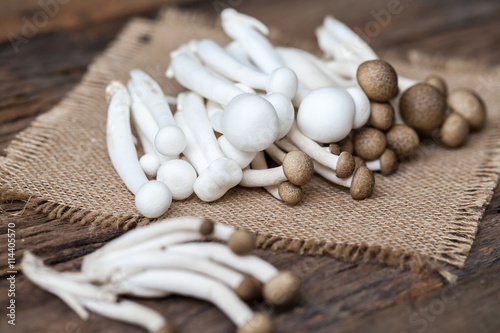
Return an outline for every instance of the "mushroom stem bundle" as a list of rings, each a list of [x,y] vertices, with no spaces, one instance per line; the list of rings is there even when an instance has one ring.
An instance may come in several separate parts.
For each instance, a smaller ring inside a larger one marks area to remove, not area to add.
[[[161,182],[148,180],[138,160],[137,154],[132,136],[132,132],[130,124],[130,113],[131,99],[124,85],[114,80],[106,89],[107,95],[110,101],[108,109],[108,114],[106,130],[108,153],[112,163],[116,171],[127,187],[135,196],[135,201],[136,207],[141,214],[147,217],[154,218],[159,216],[166,212],[172,202],[172,197],[169,188]]]
[[[199,198],[204,201],[213,201],[219,199],[231,188],[235,186],[241,181],[242,173],[240,166],[232,160],[225,157],[220,148],[209,121],[203,100],[200,96],[192,92],[189,92],[180,94],[179,99],[178,109],[175,116],[177,122],[184,132],[188,133],[187,144],[184,154],[195,168],[198,173],[198,177],[194,183],[193,187],[194,191]]]

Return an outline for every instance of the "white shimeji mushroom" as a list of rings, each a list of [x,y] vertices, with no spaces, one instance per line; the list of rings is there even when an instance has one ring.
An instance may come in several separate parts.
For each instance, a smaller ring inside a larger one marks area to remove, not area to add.
[[[124,85],[114,80],[105,90],[110,101],[108,109],[108,116],[106,128],[107,142],[108,152],[113,166],[127,187],[135,196],[135,201],[136,207],[141,214],[150,218],[154,218],[164,214],[171,204],[172,198],[170,191],[167,186],[160,182],[152,180],[148,180],[138,161],[137,154],[132,137],[132,131],[130,125],[130,109],[131,99]]]
[[[159,152],[167,156],[174,156],[179,154],[183,151],[186,141],[184,133],[176,126],[173,116],[162,90],[158,83],[146,73],[140,70],[136,69],[130,72],[132,83],[129,87],[133,87],[135,93],[148,109],[151,113],[158,125],[159,129],[155,136],[154,145]]]
[[[179,159],[173,159],[162,164],[157,171],[157,180],[167,185],[171,192],[173,200],[183,200],[188,198],[194,192],[194,184],[197,178],[197,174],[194,168],[189,162]]]
[[[178,109],[175,116],[177,123],[187,135],[187,142],[184,154],[195,168],[198,174],[198,178],[194,181],[193,190],[200,199],[204,201],[213,201],[219,199],[230,189],[235,186],[241,181],[242,173],[240,166],[231,159],[225,157],[218,144],[214,133],[210,125],[203,100],[200,96],[191,92],[180,94],[179,99]]]
[[[182,85],[206,98],[217,102],[225,107],[220,123],[222,133],[236,149],[246,152],[255,152],[263,150],[275,140],[279,133],[279,123],[277,113],[272,104],[265,99],[255,94],[245,92],[240,88],[214,75],[193,58],[189,52],[181,49],[171,54],[171,62],[167,73],[167,77],[173,77]]]

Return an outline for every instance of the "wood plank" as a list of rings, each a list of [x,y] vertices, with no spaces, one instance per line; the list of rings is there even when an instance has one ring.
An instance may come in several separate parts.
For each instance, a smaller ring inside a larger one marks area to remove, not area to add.
[[[373,264],[347,263],[328,257],[311,257],[288,253],[257,250],[255,254],[283,269],[290,269],[302,277],[301,300],[294,308],[287,310],[260,308],[271,313],[279,332],[331,331],[338,328],[370,330],[370,322],[383,331],[383,323],[393,316],[402,315],[403,320],[390,327],[397,331],[406,330],[408,309],[417,304],[424,306],[443,290],[443,281],[437,274],[415,273]],[[94,57],[102,51],[125,23],[132,11],[115,16],[115,10],[102,10],[107,14],[73,26],[70,17],[78,12],[64,13],[61,8],[61,30],[38,35],[14,58],[9,43],[0,45],[0,148],[5,148],[15,133],[26,127],[35,116],[49,109],[77,84]],[[499,6],[495,1],[455,2],[446,0],[437,4],[428,0],[408,3],[403,12],[392,17],[391,22],[370,42],[379,51],[394,51],[401,55],[413,47],[437,54],[449,56],[458,54],[490,63],[498,63],[500,31],[491,28],[498,22]],[[16,223],[18,260],[25,249],[30,249],[59,270],[77,270],[83,256],[101,246],[107,241],[121,234],[121,230],[103,230],[49,219],[43,214],[24,209],[23,202],[1,203],[0,244],[6,244],[5,225],[10,222]],[[371,10],[379,11],[387,7],[387,1],[337,2],[304,2],[279,0],[271,3],[263,1],[232,1],[225,4],[237,4],[236,9],[258,17],[271,26],[278,27],[287,34],[311,40],[313,31],[327,11],[338,15],[352,27],[362,27],[374,19]],[[60,300],[36,287],[19,273],[17,281],[18,325],[8,328],[8,332],[39,332],[42,325],[47,332],[143,332],[136,328],[95,316],[85,324]],[[479,229],[478,235],[464,269],[454,271],[473,292],[483,278],[482,271],[488,283],[496,276],[500,260],[500,249],[497,245],[500,234],[500,227],[497,222],[500,215],[500,188],[498,187]],[[141,301],[168,317],[183,331],[221,332],[235,329],[222,313],[207,303],[180,297]],[[432,324],[444,330],[442,324],[435,324],[458,318],[474,324],[475,317],[483,319],[486,328],[496,324],[494,314],[486,311],[463,313],[458,305],[450,305]],[[467,296],[468,309],[481,308],[482,304],[499,307],[490,297],[498,296],[499,285],[491,282],[491,289],[481,290],[478,297]],[[0,284],[1,304],[6,300],[7,286],[5,276],[6,253],[2,247],[0,254],[1,279]],[[212,2],[203,2],[185,9],[202,11],[215,16],[217,11]],[[1,320],[0,331],[4,331],[6,323]],[[150,11],[147,15],[153,17],[157,11]]]

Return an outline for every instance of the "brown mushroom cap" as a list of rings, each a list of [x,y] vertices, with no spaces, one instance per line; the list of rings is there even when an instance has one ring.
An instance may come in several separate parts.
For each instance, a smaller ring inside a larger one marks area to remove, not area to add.
[[[354,149],[353,142],[351,138],[347,136],[347,137],[336,143],[339,145],[341,152],[345,152],[344,151],[349,153],[352,154],[354,153]]]
[[[260,299],[262,292],[262,284],[255,277],[251,276],[245,276],[235,291],[238,296],[245,301],[249,302],[254,301]]]
[[[371,101],[371,112],[369,120],[370,125],[375,128],[385,131],[389,129],[394,123],[395,117],[394,110],[391,104],[386,102],[380,103]]]
[[[390,64],[382,60],[378,59],[364,62],[358,67],[357,74],[357,80],[360,86],[367,96],[372,100],[380,102],[385,102],[396,96],[398,92],[398,78],[395,70]]]
[[[307,184],[311,179],[314,173],[314,167],[312,159],[308,155],[301,151],[291,151],[285,155],[282,165],[283,167],[283,171],[288,180],[295,185],[301,186]]]
[[[304,195],[302,187],[300,186],[295,185],[288,181],[285,181],[278,186],[278,193],[281,199],[286,203],[290,205],[294,205],[297,204],[302,201]]]
[[[387,148],[381,156],[380,158],[381,172],[384,175],[388,175],[392,174],[397,171],[399,164],[397,156],[395,152],[390,149]]]
[[[381,156],[384,151],[386,147],[386,138],[383,132],[377,129],[369,127],[365,127],[355,132],[354,137],[354,150],[356,155],[366,160],[372,160],[376,159]]]
[[[335,172],[336,172],[336,176],[340,178],[345,178],[351,176],[354,171],[355,165],[353,157],[350,153],[346,152],[341,152],[338,159]]]
[[[177,331],[177,329],[172,324],[168,323],[166,323],[166,324],[156,331],[155,333],[176,333]]]
[[[372,194],[375,184],[375,178],[372,171],[365,166],[361,166],[360,168],[355,171],[351,185],[350,189],[350,193],[353,199],[360,200],[367,198]]]
[[[353,156],[355,163],[355,171],[361,167],[362,166],[366,166],[366,163],[365,162],[361,157],[357,156]]]
[[[263,293],[264,299],[268,301],[272,304],[278,306],[285,306],[289,305],[296,300],[298,293],[300,285],[300,279],[293,273],[289,271],[280,271],[268,281],[264,284],[263,289]]]
[[[469,123],[459,114],[455,112],[451,112],[445,120],[445,121],[440,130],[440,134],[441,140],[446,147],[455,148],[460,146],[467,140],[469,132]]]
[[[272,321],[269,317],[261,313],[254,313],[252,317],[246,322],[241,326],[237,328],[237,333],[272,333],[274,330]]]
[[[446,104],[445,97],[434,87],[425,83],[418,83],[405,91],[402,95],[400,101],[400,112],[403,119],[406,124],[418,130],[429,131],[439,127],[443,122],[446,109]]]
[[[208,219],[204,219],[201,225],[200,226],[199,231],[201,235],[207,236],[213,233],[214,227],[214,222]]]
[[[341,152],[341,149],[339,145],[335,143],[331,143],[329,146],[329,149],[332,154],[339,156]]]
[[[434,87],[439,91],[445,96],[447,95],[448,89],[446,82],[441,76],[435,74],[431,75],[430,75],[425,78],[424,82]]]
[[[486,117],[486,108],[484,102],[476,93],[471,90],[464,88],[460,88],[455,90],[450,93],[447,100],[449,108],[453,111],[456,112],[466,119],[470,126],[471,130],[476,130],[480,129],[483,125],[485,121]]]
[[[395,125],[386,133],[387,147],[394,151],[399,157],[408,157],[418,148],[420,140],[418,135],[416,131],[412,128],[408,126],[404,125]]]
[[[252,235],[245,231],[241,230],[237,230],[231,235],[227,241],[227,245],[235,254],[240,255],[246,255],[253,251],[255,247],[255,241]]]

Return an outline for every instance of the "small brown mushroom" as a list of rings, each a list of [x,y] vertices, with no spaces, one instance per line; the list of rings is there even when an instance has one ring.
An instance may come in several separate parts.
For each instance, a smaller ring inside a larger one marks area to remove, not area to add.
[[[452,148],[457,148],[464,144],[468,137],[469,131],[469,123],[459,113],[453,112],[448,115],[440,130],[440,134],[441,140],[445,146]]]
[[[356,155],[366,160],[374,160],[381,156],[384,151],[386,147],[386,137],[383,132],[375,128],[365,127],[355,132],[354,137],[354,150]]]
[[[355,171],[350,188],[350,193],[353,199],[360,200],[367,198],[372,194],[375,184],[375,179],[372,171],[365,166],[361,166],[360,168]]]
[[[339,156],[337,164],[336,175],[340,178],[344,178],[349,177],[353,173],[355,165],[354,160],[352,155],[347,152],[341,152]]]
[[[443,94],[434,87],[425,83],[418,83],[405,91],[402,95],[400,101],[400,112],[403,119],[406,124],[418,130],[425,131],[429,131],[438,128],[443,122],[446,109],[446,102]]]
[[[434,74],[427,76],[424,81],[426,83],[434,87],[438,90],[445,96],[447,95],[448,89],[446,82],[441,76]]]
[[[237,333],[271,333],[274,331],[273,327],[273,323],[269,317],[261,313],[254,313],[254,315],[245,323],[237,329]]]
[[[286,203],[290,205],[295,205],[302,201],[304,194],[302,187],[293,184],[289,181],[285,181],[278,186],[278,193],[281,199],[282,200]]]
[[[385,131],[391,128],[394,123],[395,117],[394,110],[391,104],[385,102],[381,103],[371,101],[371,112],[369,122],[372,127]]]
[[[379,102],[384,102],[388,101],[396,96],[398,92],[398,78],[395,70],[389,63],[380,59],[363,62],[359,67],[356,74],[358,83],[367,96],[372,100]]]
[[[262,284],[254,277],[250,275],[246,275],[235,290],[236,294],[242,299],[248,302],[254,301],[258,300],[261,296],[262,292]]]
[[[307,184],[311,179],[314,173],[314,168],[312,160],[308,155],[301,151],[291,151],[284,156],[283,163],[283,172],[288,180],[295,185],[300,186]]]
[[[395,125],[386,133],[387,147],[394,151],[399,157],[408,157],[418,148],[419,144],[419,137],[416,131],[412,128],[408,126],[404,125]]]
[[[264,285],[262,290],[265,301],[266,300],[273,304],[280,306],[285,306],[289,305],[294,302],[298,292],[300,285],[300,279],[293,273],[289,271],[281,271],[273,277],[266,283]]]
[[[235,254],[240,255],[246,255],[253,251],[255,247],[255,241],[252,235],[242,230],[238,230],[233,233],[227,241],[228,246]]]
[[[471,130],[476,130],[480,129],[483,125],[485,121],[486,117],[486,108],[483,100],[473,91],[466,88],[460,88],[455,90],[450,93],[447,100],[449,108],[453,111],[456,112],[466,119],[470,126]]]
[[[399,165],[398,158],[395,152],[388,148],[387,148],[378,160],[370,161],[366,162],[366,166],[372,171],[380,171],[384,175],[388,175],[392,174],[397,171]]]

